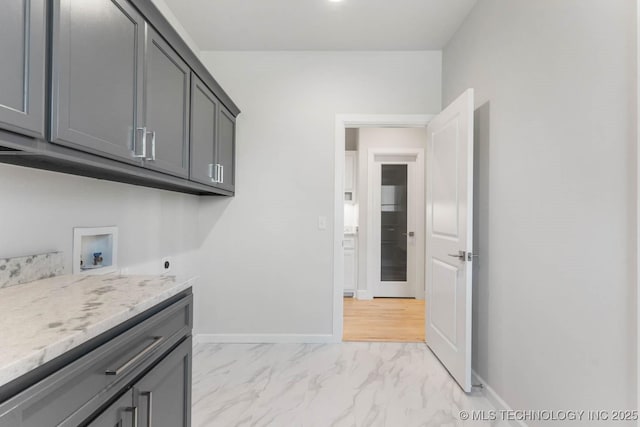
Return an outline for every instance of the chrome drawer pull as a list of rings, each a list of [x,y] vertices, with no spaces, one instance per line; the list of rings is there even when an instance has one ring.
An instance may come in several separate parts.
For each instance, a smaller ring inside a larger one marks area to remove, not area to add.
[[[141,359],[150,352],[157,347],[164,341],[164,337],[153,337],[154,341],[146,347],[136,355],[128,361],[118,368],[114,370],[112,369],[108,369],[105,371],[105,375],[118,375],[127,369]]]

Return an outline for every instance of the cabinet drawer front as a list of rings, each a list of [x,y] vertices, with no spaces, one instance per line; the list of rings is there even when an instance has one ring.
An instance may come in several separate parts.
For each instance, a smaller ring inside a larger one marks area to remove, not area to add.
[[[49,427],[53,425],[76,426],[93,413],[110,398],[112,394],[129,383],[147,367],[161,354],[189,334],[192,326],[192,295],[189,295],[101,346],[23,392],[0,406],[0,427],[4,418],[13,416],[22,421],[14,427]]]

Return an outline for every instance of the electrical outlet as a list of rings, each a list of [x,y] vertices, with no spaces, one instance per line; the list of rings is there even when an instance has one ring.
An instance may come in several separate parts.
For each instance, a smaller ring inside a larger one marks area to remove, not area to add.
[[[165,257],[163,259],[162,257],[161,267],[162,274],[170,272],[173,266],[173,262],[171,258],[172,257]]]

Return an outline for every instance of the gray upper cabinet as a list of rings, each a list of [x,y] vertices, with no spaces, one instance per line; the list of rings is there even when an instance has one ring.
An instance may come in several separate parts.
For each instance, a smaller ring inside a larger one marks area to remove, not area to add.
[[[222,104],[205,84],[196,76],[192,74],[191,135],[191,158],[190,179],[225,191],[229,194],[234,192],[235,188],[235,118]]]
[[[187,427],[191,426],[190,416],[191,412],[191,363],[192,341],[190,338],[185,341],[155,367],[134,386],[134,402],[139,414],[138,425],[143,426],[166,427]]]
[[[219,111],[218,122],[218,133],[217,144],[216,163],[220,169],[220,173],[216,186],[225,190],[233,192],[235,188],[235,118],[225,107],[221,106]]]
[[[196,76],[192,74],[191,115],[191,139],[190,144],[191,156],[190,179],[197,182],[208,185],[213,185],[214,178],[216,174],[216,168],[215,161],[216,151],[217,119],[219,107],[219,103],[217,99],[204,83]]]
[[[0,15],[0,91],[0,128],[35,137],[44,137],[45,88],[46,0],[14,0],[3,3]]]
[[[0,14],[0,148],[28,152],[29,156],[0,156],[0,162],[195,194],[233,195],[235,191],[235,120],[240,110],[151,0],[8,0]]]
[[[187,178],[189,173],[189,120],[190,98],[190,70],[188,66],[152,27],[147,27],[147,35],[145,55],[145,120],[147,151],[145,166],[152,169],[170,173],[177,176]]]
[[[108,157],[136,163],[145,157],[145,132],[137,127],[138,119],[142,117],[145,27],[145,21],[135,8],[125,0],[53,0],[52,55],[52,104],[51,141],[56,143]]]

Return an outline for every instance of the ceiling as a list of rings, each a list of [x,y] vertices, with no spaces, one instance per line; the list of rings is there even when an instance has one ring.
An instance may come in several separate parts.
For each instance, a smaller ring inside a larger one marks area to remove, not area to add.
[[[477,0],[346,0],[336,3],[325,0],[164,0],[201,50],[439,50],[444,46],[459,27]]]

